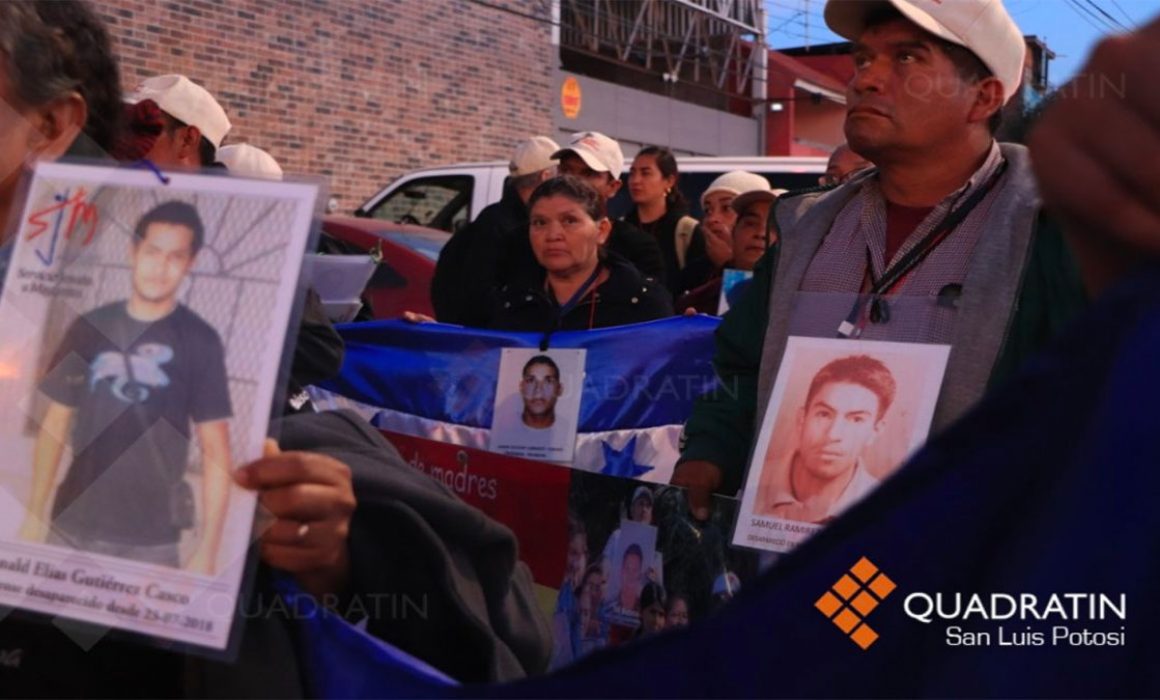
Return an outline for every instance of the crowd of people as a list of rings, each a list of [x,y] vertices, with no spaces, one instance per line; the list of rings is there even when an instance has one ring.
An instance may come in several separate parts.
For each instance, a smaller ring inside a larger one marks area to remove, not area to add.
[[[562,149],[546,136],[534,136],[517,145],[510,158],[509,178],[502,201],[485,208],[472,223],[452,236],[441,252],[430,292],[438,321],[474,327],[524,331],[581,330],[643,322],[681,313],[717,313],[725,269],[751,271],[778,235],[766,225],[773,202],[787,190],[773,188],[764,176],[739,170],[720,175],[702,194],[703,223],[692,217],[679,185],[678,159],[669,148],[648,145],[635,155],[626,177],[633,208],[623,217],[612,220],[606,206],[623,186],[624,155],[620,143],[599,132],[581,132]],[[588,223],[576,226],[593,234],[595,238],[568,234],[563,220],[551,225],[532,210],[538,201],[545,210],[549,193],[586,205]],[[869,165],[844,148],[834,153],[828,172],[844,179]],[[572,285],[558,283],[564,257],[578,273]],[[582,284],[593,263],[601,270],[588,286]],[[414,320],[431,320],[416,314],[408,315]]]
[[[714,366],[724,388],[701,397],[686,425],[684,451],[671,482],[686,489],[692,515],[705,520],[711,495],[736,496],[788,337],[804,323],[832,336],[953,346],[931,433],[951,426],[1049,341],[1098,294],[1160,248],[1155,172],[1135,167],[1138,153],[1160,153],[1160,110],[1148,87],[1160,40],[1158,23],[1101,45],[1090,71],[1118,71],[1133,87],[1120,99],[1065,93],[1030,140],[1032,150],[994,140],[1000,112],[1018,89],[1024,72],[1024,36],[1001,3],[976,0],[922,5],[831,0],[824,11],[828,27],[853,43],[854,76],[849,86],[846,137],[817,190],[786,194],[753,173],[728,172],[703,192],[704,221],[693,220],[679,190],[677,160],[667,147],[646,147],[633,158],[626,181],[634,207],[621,221],[609,218],[606,202],[620,189],[625,160],[619,143],[597,132],[580,133],[564,147],[538,136],[515,148],[507,193],[446,245],[431,290],[438,320],[485,328],[519,331],[583,330],[639,322],[715,307],[726,268],[752,271],[752,280],[719,326]],[[223,146],[231,127],[226,111],[206,90],[179,74],[151,77],[123,101],[118,65],[103,24],[84,1],[0,2],[0,96],[8,107],[0,137],[0,221],[5,222],[0,258],[11,256],[14,219],[31,162],[72,157],[146,161],[163,170],[222,168],[223,176],[280,177],[275,159],[253,146]],[[285,571],[310,595],[340,599],[380,590],[402,580],[408,560],[391,534],[397,493],[408,492],[458,503],[423,514],[436,524],[463,505],[408,468],[381,435],[349,415],[306,412],[298,401],[276,420],[281,443],[233,476],[273,517],[259,541],[262,576]],[[367,630],[419,654],[462,680],[497,682],[546,670],[553,646],[524,565],[476,562],[481,541],[515,550],[510,531],[498,527],[464,540],[426,541],[429,552],[451,546],[429,570],[477,577],[471,606],[447,576],[406,573],[405,585],[429,590],[448,605],[438,624],[400,632],[392,619],[366,620]],[[176,696],[196,689],[237,695],[255,687],[294,694],[292,673],[270,685],[262,664],[293,663],[287,620],[271,621],[274,636],[251,632],[238,665],[192,664],[177,654],[105,640],[86,653],[55,629],[12,617],[0,622],[0,641],[26,650],[24,666],[0,668],[0,682],[17,694],[103,694]],[[605,547],[604,562],[589,564],[578,527],[558,611],[572,659],[609,643],[617,607],[633,611],[638,627],[624,636],[648,636],[689,619],[690,600],[651,577],[639,545]],[[326,320],[308,312],[296,337],[291,396],[341,367],[342,342]],[[651,520],[652,492],[632,495],[624,522]],[[802,294],[830,300],[809,319],[795,318]],[[469,641],[455,635],[467,619],[485,632]],[[623,588],[609,597],[604,579],[617,567]],[[718,589],[731,598],[736,578],[723,571]]]

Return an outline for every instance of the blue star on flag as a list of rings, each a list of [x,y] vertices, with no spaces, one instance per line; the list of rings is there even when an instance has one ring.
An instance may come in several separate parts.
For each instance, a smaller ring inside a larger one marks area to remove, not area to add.
[[[605,465],[600,472],[605,475],[627,478],[637,478],[654,469],[654,466],[637,464],[634,457],[637,436],[633,436],[627,443],[623,449],[619,451],[612,447],[607,440],[602,443]]]

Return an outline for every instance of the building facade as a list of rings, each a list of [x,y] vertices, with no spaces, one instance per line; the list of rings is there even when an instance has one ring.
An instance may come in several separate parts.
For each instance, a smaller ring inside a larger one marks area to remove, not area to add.
[[[182,72],[211,91],[225,107],[234,125],[226,143],[246,141],[270,151],[287,172],[326,176],[342,211],[350,211],[394,177],[413,168],[462,161],[506,158],[518,139],[553,131],[555,55],[551,43],[551,3],[522,0],[282,0],[274,4],[260,0],[104,0],[96,6],[107,21],[121,62],[125,88],[130,90],[145,76]]]

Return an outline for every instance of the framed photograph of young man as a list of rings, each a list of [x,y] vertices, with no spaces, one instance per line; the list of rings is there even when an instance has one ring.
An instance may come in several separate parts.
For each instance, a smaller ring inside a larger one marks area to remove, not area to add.
[[[259,182],[212,175],[168,174],[88,166],[54,164],[37,166],[9,260],[0,303],[0,450],[0,485],[19,506],[0,515],[0,603],[218,650],[226,648],[250,540],[255,505],[253,493],[234,485],[233,469],[261,455],[285,344],[319,189],[314,184]]]
[[[734,544],[786,553],[868,494],[926,440],[949,354],[949,346],[797,337],[790,337],[760,430],[745,483]]]
[[[513,456],[558,463],[571,463],[575,448],[584,376],[585,349],[553,349],[545,351],[522,348],[507,348],[502,351],[488,450]]]

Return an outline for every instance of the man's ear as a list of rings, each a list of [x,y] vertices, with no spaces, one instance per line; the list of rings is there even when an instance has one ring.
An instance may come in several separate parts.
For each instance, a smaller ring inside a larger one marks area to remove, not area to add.
[[[192,125],[181,129],[179,149],[179,157],[184,163],[200,167],[201,165],[200,145],[202,134],[197,127]]]
[[[975,102],[972,106],[968,118],[971,123],[986,123],[994,113],[1003,109],[1004,103],[1004,89],[1002,83],[994,76],[982,79],[976,87],[977,91]]]
[[[34,108],[29,115],[33,128],[33,142],[28,145],[35,157],[54,160],[64,155],[81,134],[86,123],[88,114],[87,105],[82,96],[76,92],[70,92],[64,96],[53,100],[43,106]]]
[[[555,395],[557,398],[561,397],[565,389],[563,382],[558,382],[556,392],[555,390]]]

